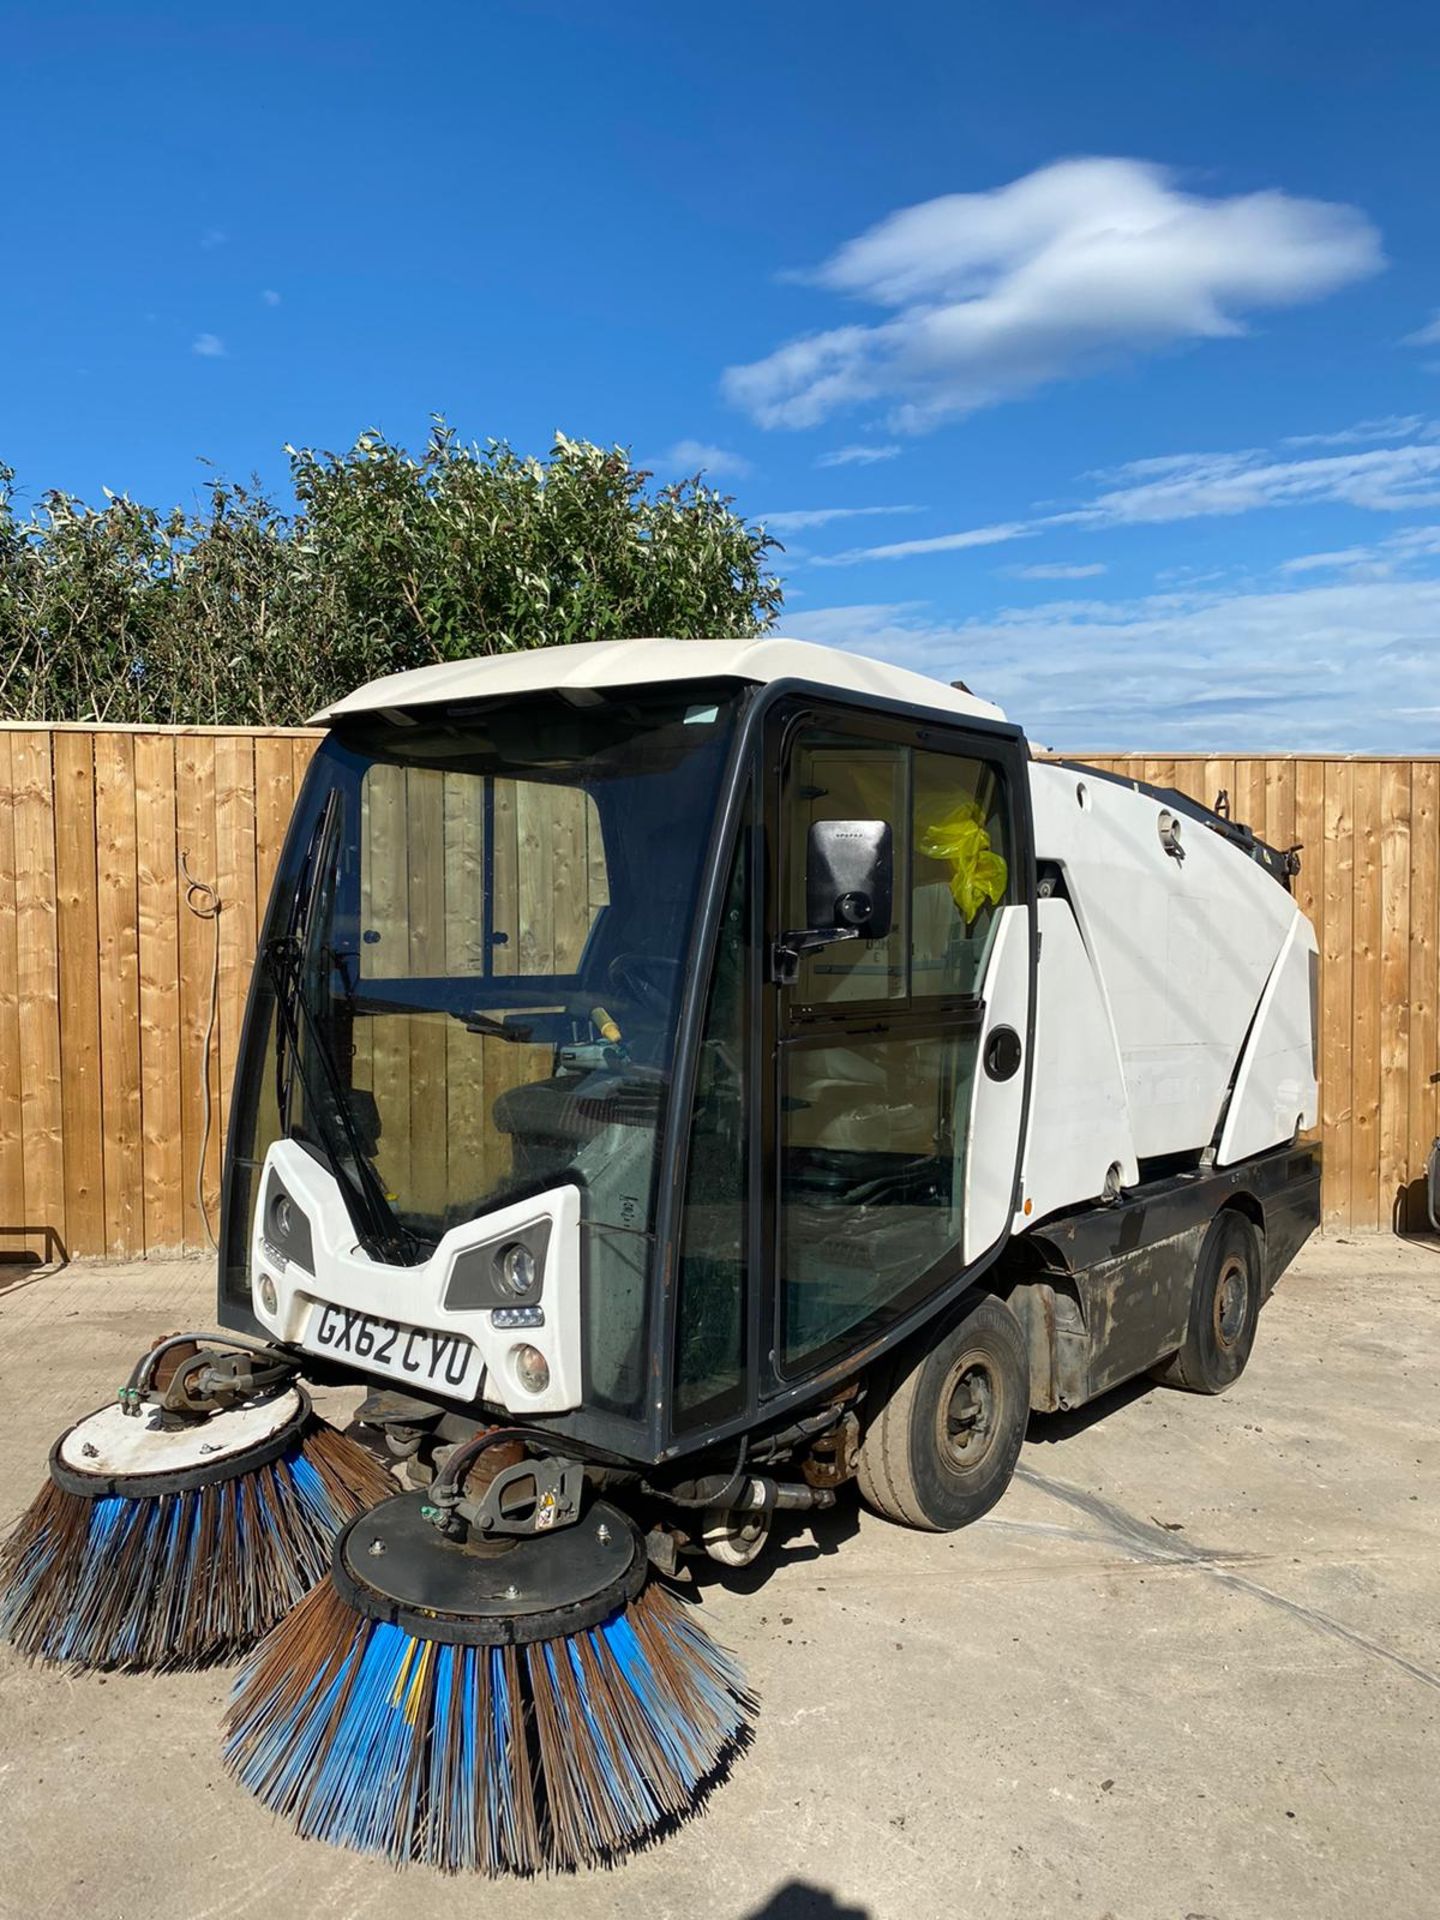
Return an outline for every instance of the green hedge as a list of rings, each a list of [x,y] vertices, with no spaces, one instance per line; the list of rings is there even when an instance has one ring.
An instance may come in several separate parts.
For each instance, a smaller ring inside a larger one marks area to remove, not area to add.
[[[287,447],[295,500],[282,507],[256,486],[211,481],[205,509],[164,513],[113,494],[99,510],[54,492],[26,519],[16,514],[12,472],[0,465],[0,719],[124,723],[295,724],[339,694],[378,675],[436,661],[566,642],[660,634],[685,637],[758,633],[776,618],[781,584],[768,570],[776,543],[698,476],[660,488],[622,451],[558,437],[547,461],[520,457],[502,442],[469,448],[439,419],[420,459],[369,431],[344,455]]]

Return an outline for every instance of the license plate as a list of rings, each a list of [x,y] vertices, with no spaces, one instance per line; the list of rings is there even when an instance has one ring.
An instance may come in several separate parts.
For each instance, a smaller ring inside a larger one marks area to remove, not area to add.
[[[415,1385],[425,1385],[453,1397],[472,1397],[479,1384],[480,1354],[472,1341],[460,1334],[416,1327],[328,1303],[316,1302],[301,1344],[313,1351],[352,1362],[367,1371],[380,1372]]]

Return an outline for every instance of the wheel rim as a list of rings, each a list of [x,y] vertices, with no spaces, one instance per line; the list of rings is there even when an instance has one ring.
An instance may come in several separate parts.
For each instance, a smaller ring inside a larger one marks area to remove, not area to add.
[[[1241,1339],[1245,1328],[1248,1304],[1248,1276],[1244,1262],[1237,1256],[1231,1256],[1224,1263],[1216,1282],[1213,1304],[1213,1330],[1218,1347],[1227,1352],[1231,1351]]]
[[[941,1456],[955,1471],[972,1472],[985,1461],[999,1426],[1003,1400],[1003,1386],[986,1356],[976,1353],[961,1355],[953,1365],[938,1403],[937,1436]]]

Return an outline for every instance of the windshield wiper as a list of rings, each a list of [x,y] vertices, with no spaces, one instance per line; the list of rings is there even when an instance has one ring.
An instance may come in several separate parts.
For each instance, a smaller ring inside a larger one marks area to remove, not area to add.
[[[303,961],[297,942],[291,937],[270,940],[262,954],[274,983],[283,1044],[290,1062],[298,1066],[305,1087],[307,1119],[313,1117],[322,1135],[321,1143],[335,1171],[351,1222],[367,1251],[375,1258],[398,1264],[412,1264],[420,1249],[417,1239],[397,1221],[371,1160],[366,1156],[349,1105],[348,1094],[327,1039],[303,992]],[[303,1020],[311,1054],[323,1069],[325,1088],[317,1089],[301,1039],[297,1008]],[[337,1151],[337,1141],[326,1124],[327,1117],[338,1123],[345,1151]]]

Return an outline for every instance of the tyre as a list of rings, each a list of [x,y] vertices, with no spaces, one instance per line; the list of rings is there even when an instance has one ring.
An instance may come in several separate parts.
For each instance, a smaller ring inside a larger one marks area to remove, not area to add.
[[[857,1462],[857,1481],[865,1503],[884,1517],[916,1529],[949,1532],[975,1521],[997,1504],[1010,1480],[1025,1432],[1029,1409],[1028,1355],[1024,1332],[1006,1304],[984,1296],[922,1348],[912,1346],[872,1377],[868,1398],[870,1411]]]
[[[1186,1341],[1180,1350],[1151,1371],[1160,1383],[1182,1390],[1213,1395],[1226,1391],[1243,1372],[1254,1345],[1263,1286],[1263,1257],[1261,1237],[1251,1222],[1239,1213],[1227,1210],[1215,1217],[1202,1246],[1193,1287]]]

